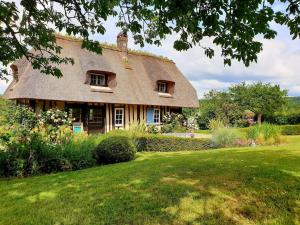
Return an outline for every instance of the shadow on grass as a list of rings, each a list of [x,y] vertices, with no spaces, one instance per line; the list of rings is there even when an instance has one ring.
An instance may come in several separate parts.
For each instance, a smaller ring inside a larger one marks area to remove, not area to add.
[[[73,172],[62,173],[5,182],[0,182],[0,189],[3,196],[0,200],[0,223],[7,224],[44,224],[48,223],[69,224],[241,224],[252,223],[295,224],[299,223],[300,200],[300,153],[281,151],[272,152],[265,151],[246,151],[198,152],[142,154],[133,162],[111,165]]]

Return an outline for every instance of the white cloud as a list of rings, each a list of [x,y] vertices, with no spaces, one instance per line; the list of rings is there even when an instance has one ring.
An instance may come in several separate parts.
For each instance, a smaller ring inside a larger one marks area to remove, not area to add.
[[[217,80],[212,80],[202,79],[204,80],[191,81],[192,84],[196,89],[198,93],[198,97],[202,98],[204,94],[213,89],[220,90],[224,90],[226,89],[234,83],[230,82],[221,82]]]
[[[9,83],[3,80],[0,80],[0,93],[4,93],[4,92],[7,87]]]
[[[240,62],[234,61],[231,67],[225,66],[224,68],[222,56],[220,58],[220,50],[217,49],[215,53],[216,56],[212,59],[208,59],[204,54],[202,47],[195,47],[185,52],[177,52],[172,48],[172,44],[175,38],[171,37],[166,40],[162,48],[166,55],[174,60],[179,68],[192,82],[197,90],[199,98],[208,90],[213,89],[223,89],[234,83],[238,83],[244,81],[253,82],[257,81],[270,82],[276,84],[280,84],[282,88],[289,90],[289,94],[295,96],[300,94],[300,79],[298,78],[300,57],[300,40],[292,41],[290,38],[286,30],[280,29],[278,37],[273,40],[262,40],[263,44],[263,50],[258,57],[258,63],[253,63],[247,68]],[[209,40],[204,40],[203,44],[211,45]]]

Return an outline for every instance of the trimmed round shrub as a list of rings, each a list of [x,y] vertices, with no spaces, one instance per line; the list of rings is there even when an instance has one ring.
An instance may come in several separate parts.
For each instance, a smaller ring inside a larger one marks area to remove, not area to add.
[[[108,136],[108,137],[101,141],[99,145],[96,148],[94,152],[94,156],[98,164],[107,164],[130,161],[134,159],[135,154],[136,150],[130,138],[125,136]]]

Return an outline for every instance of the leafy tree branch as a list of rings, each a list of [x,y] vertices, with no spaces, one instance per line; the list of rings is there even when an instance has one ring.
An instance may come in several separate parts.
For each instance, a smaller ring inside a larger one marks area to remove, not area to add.
[[[274,39],[277,32],[271,27],[272,23],[288,26],[292,39],[300,38],[300,0],[219,0],[215,1],[201,0],[176,0],[172,1],[148,0],[21,0],[19,5],[12,1],[0,0],[0,41],[1,53],[0,60],[1,64],[0,77],[4,78],[8,73],[6,67],[12,62],[23,57],[30,61],[35,69],[39,69],[44,73],[59,77],[63,75],[57,65],[64,63],[74,63],[71,58],[60,56],[61,48],[56,44],[55,32],[65,32],[69,35],[80,36],[83,40],[81,47],[93,52],[101,53],[101,48],[98,42],[91,39],[90,34],[105,34],[107,28],[103,23],[110,17],[117,17],[117,26],[124,31],[131,32],[136,43],[142,46],[146,43],[160,45],[167,36],[177,34],[177,38],[174,42],[174,48],[179,51],[186,50],[195,46],[201,46],[208,57],[212,58],[215,54],[215,47],[221,48],[221,54],[224,60],[224,64],[231,65],[232,60],[242,61],[246,66],[257,61],[257,56],[262,50],[263,46],[257,37],[262,37],[266,39]],[[209,38],[213,41],[214,47],[205,46],[203,38]]]

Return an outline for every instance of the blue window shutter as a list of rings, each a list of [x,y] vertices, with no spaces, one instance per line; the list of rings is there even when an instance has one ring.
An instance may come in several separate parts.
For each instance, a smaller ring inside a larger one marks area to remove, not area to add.
[[[154,122],[154,108],[147,108],[147,123],[149,124],[153,124]]]

